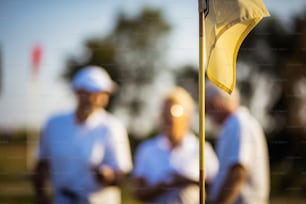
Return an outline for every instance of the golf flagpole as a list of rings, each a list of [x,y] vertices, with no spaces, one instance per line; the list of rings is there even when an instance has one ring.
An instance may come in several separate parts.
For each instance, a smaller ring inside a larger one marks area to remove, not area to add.
[[[43,51],[41,45],[39,44],[35,44],[30,53],[31,66],[30,69],[30,81],[28,82],[27,99],[27,104],[28,102],[27,108],[28,108],[27,112],[28,116],[27,133],[27,156],[26,165],[27,169],[31,171],[33,167],[34,161],[35,148],[37,145],[36,141],[39,137],[39,134],[35,128],[35,124],[33,127],[32,123],[35,123],[35,114],[37,114],[38,103],[40,89],[39,84],[39,72],[41,67],[41,63]]]
[[[204,152],[205,140],[205,18],[206,2],[208,1],[203,0],[199,0],[198,5],[199,3],[199,77],[199,128],[200,148],[199,146],[200,152],[200,159],[199,163],[200,167],[199,169],[200,173],[200,179],[199,183],[200,193],[200,204],[204,204],[205,202],[205,170],[204,172],[205,166]]]

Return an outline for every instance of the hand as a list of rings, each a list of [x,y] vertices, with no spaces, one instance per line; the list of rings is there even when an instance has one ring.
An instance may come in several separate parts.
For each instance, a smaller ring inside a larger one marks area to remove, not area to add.
[[[110,167],[106,165],[103,165],[99,167],[95,169],[95,170],[97,177],[98,181],[104,184],[109,185],[114,184],[116,180],[116,174],[114,170]]]

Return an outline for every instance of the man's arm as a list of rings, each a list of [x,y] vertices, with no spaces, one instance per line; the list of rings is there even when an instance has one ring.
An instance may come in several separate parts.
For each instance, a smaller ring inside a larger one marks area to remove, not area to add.
[[[133,168],[131,154],[130,144],[128,134],[125,127],[123,125],[117,118],[112,118],[110,125],[110,128],[111,140],[114,150],[114,156],[116,160],[118,165],[118,169],[124,174],[128,174],[132,169]]]
[[[169,185],[174,187],[185,186],[190,184],[194,184],[197,185],[200,183],[197,181],[195,181],[188,178],[184,176],[177,173],[174,173],[173,175],[173,179],[171,183]]]
[[[216,201],[217,204],[230,204],[234,202],[237,198],[241,191],[241,188],[245,182],[247,178],[248,173],[245,167],[244,167],[240,164],[236,164],[231,167],[229,172],[221,188],[217,198]]]
[[[93,169],[96,174],[97,181],[104,185],[108,186],[113,185],[119,185],[124,178],[124,176],[125,176],[123,172],[117,170],[117,171],[115,170],[111,167],[107,165],[103,165],[101,166]]]
[[[145,201],[151,201],[155,198],[159,196],[163,193],[172,189],[191,184],[198,184],[198,182],[189,179],[185,177],[175,173],[173,176],[173,180],[170,182],[160,182],[152,186],[148,185],[148,184],[145,178],[141,177],[136,178],[134,181],[135,185],[134,186],[136,187],[134,192],[138,199]]]
[[[38,204],[46,204],[50,203],[50,201],[47,196],[45,190],[46,182],[49,175],[49,166],[48,161],[44,160],[39,160],[41,161],[38,161],[35,167],[32,180],[35,194],[35,202]]]

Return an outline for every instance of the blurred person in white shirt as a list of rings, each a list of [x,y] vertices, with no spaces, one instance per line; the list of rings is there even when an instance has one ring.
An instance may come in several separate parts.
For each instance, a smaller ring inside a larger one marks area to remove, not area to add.
[[[205,92],[206,96],[206,112],[216,123],[222,127],[220,131],[216,148],[217,154],[219,161],[219,170],[212,186],[211,193],[212,203],[216,203],[229,204],[233,203],[238,204],[265,204],[269,203],[269,170],[267,146],[264,133],[261,126],[245,107],[240,107],[240,97],[237,89],[230,95],[210,83],[207,83]]]
[[[198,139],[190,130],[190,122],[194,107],[194,101],[187,91],[180,87],[176,87],[165,97],[162,108],[160,121],[161,133],[152,139],[143,142],[137,149],[135,157],[135,168],[133,174],[135,185],[135,193],[138,199],[150,203],[162,203],[166,204],[175,203],[181,203],[188,204],[199,203],[199,189],[198,185],[199,177],[199,143]],[[206,170],[205,168],[207,182],[212,181],[217,173],[218,163],[216,156],[210,144],[206,142],[205,147]]]
[[[37,162],[33,178],[34,187],[36,198],[36,203],[49,203],[50,201],[45,192],[45,183],[50,173],[54,198],[52,202],[57,204],[76,203],[117,203],[121,203],[121,194],[118,186],[124,175],[132,169],[129,142],[125,128],[114,116],[104,110],[108,103],[109,95],[114,92],[116,85],[103,68],[95,66],[88,66],[79,71],[73,79],[72,86],[77,98],[77,106],[74,111],[70,111],[53,116],[49,119],[42,131],[37,157]]]

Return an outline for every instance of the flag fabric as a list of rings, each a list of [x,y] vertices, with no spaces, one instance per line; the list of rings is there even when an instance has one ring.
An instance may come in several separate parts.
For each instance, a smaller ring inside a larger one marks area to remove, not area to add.
[[[206,64],[207,74],[210,80],[219,87],[231,94],[235,86],[236,78],[236,61],[238,52],[241,44],[250,31],[259,23],[262,18],[270,15],[262,1],[263,0],[210,0],[205,2],[207,2],[208,12],[205,21],[206,55]]]
[[[36,78],[39,72],[39,68],[41,63],[42,55],[42,48],[40,44],[35,44],[31,52],[31,67],[32,77]]]

